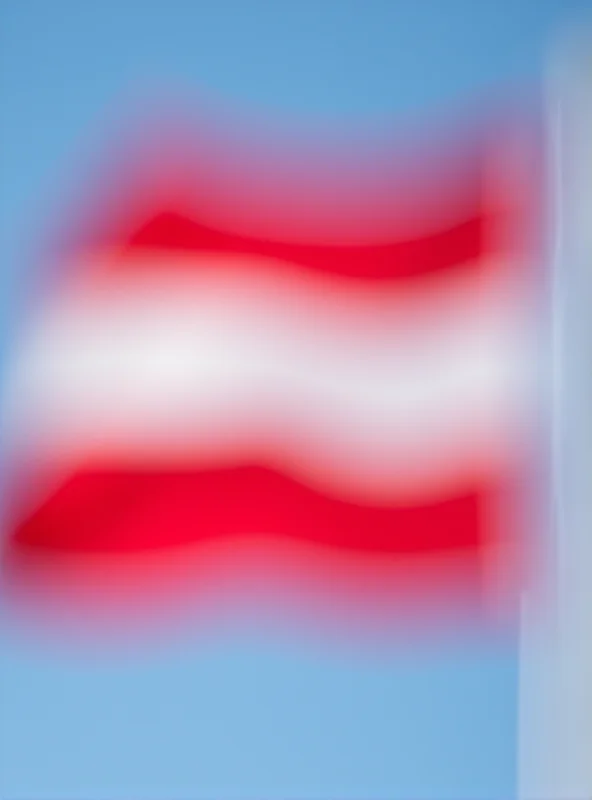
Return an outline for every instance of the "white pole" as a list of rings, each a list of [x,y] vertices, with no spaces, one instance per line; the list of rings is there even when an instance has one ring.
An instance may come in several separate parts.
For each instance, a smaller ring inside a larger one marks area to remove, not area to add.
[[[553,235],[552,265],[553,322],[553,479],[551,549],[539,584],[525,597],[522,636],[520,710],[519,793],[521,800],[592,800],[592,36],[576,33],[567,38],[553,68],[549,83],[549,188],[553,201],[551,220]]]

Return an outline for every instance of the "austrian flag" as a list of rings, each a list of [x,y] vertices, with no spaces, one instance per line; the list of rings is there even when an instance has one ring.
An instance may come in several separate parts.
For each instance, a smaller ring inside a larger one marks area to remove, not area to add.
[[[29,597],[89,597],[99,604],[190,590],[197,598],[230,597],[255,588],[269,598],[292,598],[305,605],[400,612],[424,608],[498,609],[517,588],[525,538],[520,496],[526,469],[527,344],[533,280],[523,238],[528,203],[516,172],[483,146],[478,155],[407,165],[405,175],[377,174],[370,180],[328,169],[288,170],[224,168],[217,154],[152,151],[152,162],[120,173],[108,202],[96,205],[93,222],[62,257],[48,294],[30,316],[12,361],[4,407],[14,469],[3,570],[10,583]]]

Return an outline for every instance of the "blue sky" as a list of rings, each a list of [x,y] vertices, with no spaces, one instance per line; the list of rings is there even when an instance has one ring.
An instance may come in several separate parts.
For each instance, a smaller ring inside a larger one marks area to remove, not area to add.
[[[188,624],[183,631],[133,649],[82,651],[23,630],[4,610],[0,629],[2,717],[0,721],[0,796],[5,800],[247,800],[504,800],[516,794],[516,639],[465,638],[410,652],[360,652],[237,626],[199,639]],[[201,92],[227,106],[326,136],[357,130],[423,130],[435,119],[502,97],[506,87],[522,86],[535,97],[549,46],[562,23],[592,4],[555,0],[242,0],[149,1],[7,0],[0,11],[0,116],[3,142],[0,151],[1,355],[9,351],[19,289],[28,287],[27,274],[39,238],[51,227],[84,168],[101,152],[107,132],[125,107],[125,98],[172,84],[193,103]]]

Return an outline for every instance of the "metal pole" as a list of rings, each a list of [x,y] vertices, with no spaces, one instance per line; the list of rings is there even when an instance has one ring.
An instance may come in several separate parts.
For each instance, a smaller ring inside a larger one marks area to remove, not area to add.
[[[592,796],[592,34],[576,31],[567,37],[552,67],[549,83],[549,191],[553,201],[551,219],[554,241],[550,257],[552,272],[552,361],[553,488],[549,558],[538,585],[526,594],[523,612],[520,711],[519,793],[521,800],[591,800]]]

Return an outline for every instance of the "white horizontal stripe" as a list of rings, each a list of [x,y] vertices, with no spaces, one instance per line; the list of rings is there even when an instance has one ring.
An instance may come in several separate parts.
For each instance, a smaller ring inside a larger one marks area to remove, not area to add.
[[[67,296],[48,310],[27,343],[12,379],[8,410],[11,430],[39,453],[82,452],[99,444],[127,457],[201,460],[256,449],[274,460],[297,462],[303,470],[340,474],[338,479],[401,487],[447,479],[505,451],[524,386],[526,368],[520,302],[507,288],[469,282],[463,290],[418,293],[413,302],[383,296],[374,304],[334,301],[311,282],[255,273],[229,273],[223,269],[203,279],[157,276],[149,280],[133,278]]]

